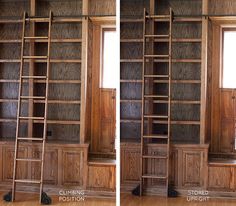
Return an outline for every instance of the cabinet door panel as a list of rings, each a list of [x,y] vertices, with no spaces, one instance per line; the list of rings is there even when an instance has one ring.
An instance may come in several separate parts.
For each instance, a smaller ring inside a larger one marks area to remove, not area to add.
[[[211,167],[213,166],[209,167],[208,185],[209,189],[218,190],[228,191],[230,190],[231,180],[232,182],[231,173],[231,168],[229,167]]]
[[[58,171],[57,166],[58,168],[58,153],[56,149],[46,149],[45,153],[44,162],[44,183],[49,184],[57,184]],[[41,169],[41,164],[36,162],[32,162],[31,173],[32,180],[33,179],[40,179]],[[37,148],[34,148],[32,151],[32,158],[35,158],[40,159],[42,154],[41,149]]]
[[[83,184],[83,177],[84,173],[83,166],[83,151],[77,151],[73,149],[70,150],[68,149],[64,150],[63,149],[63,154],[62,161],[63,159],[62,170],[63,171],[62,178],[62,184],[65,185],[75,185],[82,186]]]
[[[220,151],[223,152],[231,152],[233,150],[234,138],[234,134],[235,130],[234,125],[234,121],[231,119],[225,119],[221,121],[221,130],[220,145]]]
[[[221,90],[220,103],[220,113],[221,117],[220,126],[220,135],[219,148],[220,152],[232,152],[233,150],[234,141],[235,135],[235,110],[234,106],[235,102],[233,98],[234,94],[234,90],[232,89],[223,89]]]
[[[132,146],[129,148],[121,148],[121,184],[128,183],[135,183],[139,181],[140,175],[140,151],[139,147],[135,148],[131,148]]]
[[[204,175],[202,170],[203,168],[203,157],[202,152],[198,151],[183,151],[183,171],[182,176],[183,174],[182,180],[183,180],[182,184],[185,188],[187,186],[191,187],[195,186],[198,187],[203,186],[203,175]]]
[[[115,110],[116,112],[115,103],[115,89],[100,89],[100,133],[99,148],[100,152],[114,152],[115,131],[115,119],[116,115]]]
[[[13,174],[14,160],[14,147],[13,145],[11,146],[4,146],[3,149],[3,181],[12,181]],[[27,167],[28,169],[28,163],[26,162],[18,162],[17,165],[16,178],[19,179],[27,179],[28,177],[28,172]],[[18,157],[23,158],[27,158],[27,148],[25,147],[19,147],[18,150]]]
[[[88,180],[88,187],[92,189],[99,190],[108,190],[115,191],[115,167],[113,166],[106,166],[98,165],[100,166],[92,165],[87,169],[89,169]]]

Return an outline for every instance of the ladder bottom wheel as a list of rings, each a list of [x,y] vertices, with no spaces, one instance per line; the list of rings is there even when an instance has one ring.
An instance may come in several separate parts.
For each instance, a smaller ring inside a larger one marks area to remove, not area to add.
[[[138,185],[132,190],[132,194],[135,196],[140,196],[140,184]]]
[[[50,205],[52,201],[50,197],[44,192],[42,192],[41,200],[41,204],[48,205]]]
[[[3,200],[7,202],[13,201],[12,200],[12,191],[8,192],[8,193],[4,195]]]

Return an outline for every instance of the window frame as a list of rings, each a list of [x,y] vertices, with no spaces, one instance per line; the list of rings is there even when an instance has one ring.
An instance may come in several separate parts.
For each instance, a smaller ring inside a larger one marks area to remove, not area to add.
[[[222,43],[221,44],[221,55],[220,53],[221,58],[221,62],[220,77],[220,83],[219,85],[221,89],[236,89],[236,85],[235,88],[223,87],[224,71],[224,42],[225,32],[232,31],[234,31],[236,34],[236,26],[230,26],[228,27],[222,27],[221,34],[222,37],[221,38]]]
[[[104,69],[104,41],[105,43],[104,37],[105,32],[107,32],[111,31],[116,32],[116,27],[113,25],[104,25],[106,26],[102,26],[101,29],[101,47],[100,45],[101,51],[101,58],[100,73],[100,82],[99,86],[100,88],[104,88],[103,85],[103,79],[104,79],[103,75],[104,71],[103,73]]]

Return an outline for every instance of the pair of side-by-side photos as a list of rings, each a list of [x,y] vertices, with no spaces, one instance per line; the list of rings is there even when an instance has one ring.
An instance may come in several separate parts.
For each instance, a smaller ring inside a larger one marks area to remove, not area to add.
[[[64,205],[103,206],[187,206],[196,205],[213,206],[235,205],[236,200],[236,64],[234,55],[236,46],[236,1],[231,0],[35,0],[0,0],[0,191],[1,197],[0,206]]]

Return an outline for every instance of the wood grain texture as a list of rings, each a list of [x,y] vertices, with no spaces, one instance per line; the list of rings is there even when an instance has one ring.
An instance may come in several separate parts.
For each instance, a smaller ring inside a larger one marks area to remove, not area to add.
[[[28,1],[14,1],[16,2],[10,1],[3,1],[2,3],[1,1],[0,8],[1,8],[0,11],[0,15],[3,16],[13,16],[17,17],[22,16],[24,11],[29,12],[30,8],[29,3]]]
[[[100,83],[100,71],[101,59],[100,61],[101,54],[99,49],[101,44],[101,30],[100,25],[94,25],[93,28],[93,44],[92,57],[93,55],[92,62],[92,90],[91,96],[92,94],[91,109],[92,109],[91,113],[92,117],[91,122],[91,150],[93,151],[97,151],[98,149],[98,141],[100,134],[99,126],[100,118],[100,89],[99,91]]]
[[[99,130],[100,134],[99,139],[95,140],[98,141],[99,148],[99,152],[109,153],[110,152],[115,152],[115,141],[116,125],[115,127],[116,121],[116,89],[112,89],[102,88],[100,90],[100,105],[99,114],[100,118],[99,125]]]
[[[228,14],[235,14],[236,12],[236,2],[233,0],[227,0],[223,1],[217,0],[209,0],[209,13],[212,14],[224,15],[226,14],[230,15]]]
[[[116,13],[116,1],[114,0],[89,0],[88,2],[89,8],[88,10],[90,15],[115,15]]]
[[[140,148],[139,144],[125,144],[125,143],[121,145],[121,167],[120,165],[121,171],[121,185],[124,184],[138,184],[140,176]]]
[[[46,185],[61,187],[63,185],[71,186],[75,185],[86,188],[87,158],[88,145],[74,144],[59,144],[54,141],[54,143],[46,144],[45,167],[44,178]],[[11,184],[12,178],[13,167],[14,141],[1,141],[0,145],[1,149],[1,172],[3,176],[1,183],[7,184]],[[40,163],[34,163],[20,162],[18,165],[17,178],[26,179],[38,179],[40,174],[39,171]],[[39,143],[27,143],[25,142],[20,144],[19,157],[22,158],[41,158],[41,151]]]
[[[59,15],[63,16],[72,15],[70,16],[81,15],[82,13],[82,2],[81,0],[67,1],[56,1],[44,0],[36,3],[36,6],[37,10],[36,11],[36,15],[41,16],[47,16],[50,10],[54,11],[53,12],[53,15]]]
[[[188,202],[186,198],[187,197],[169,198],[160,197],[152,196],[146,196],[141,198],[135,197],[130,194],[122,194],[121,197],[121,206],[132,206],[139,205],[146,206],[158,204],[160,205],[171,206],[190,206],[194,204],[196,204],[192,202]],[[218,206],[232,206],[234,205],[236,201],[234,200],[226,199],[212,198],[208,201],[205,201],[204,204],[205,206],[209,206],[213,205]]]
[[[200,0],[189,1],[183,0],[178,1],[172,0],[158,0],[155,6],[155,10],[156,14],[168,14],[169,12],[168,8],[171,7],[175,13],[175,14],[180,15],[180,14],[187,15],[198,15],[202,13],[202,1]]]
[[[83,155],[84,155],[82,151],[72,151],[68,149],[69,150],[64,150],[62,155],[63,161],[64,165],[63,163],[62,180],[62,184],[65,185],[76,185],[81,186],[84,184],[83,181],[83,170],[84,172],[83,166],[84,168],[83,161]]]
[[[233,170],[233,168],[227,167],[209,167],[209,180],[208,186],[210,190],[219,190],[228,191],[231,189],[230,187],[232,179],[232,175],[231,170]]]
[[[208,145],[200,145],[187,144],[183,145],[179,144],[172,144],[171,149],[171,162],[169,174],[171,179],[171,184],[177,188],[175,189],[206,188],[207,183],[206,174],[208,174],[207,159]],[[136,165],[139,164],[140,160],[139,153],[140,155],[140,143],[129,143],[121,142],[121,185],[122,191],[132,191],[139,182],[139,166]],[[151,173],[154,172],[160,174],[164,174],[166,166],[163,160],[148,160],[150,161],[145,168],[147,173]],[[152,145],[150,144],[146,147],[145,152],[150,155],[162,155],[166,154],[166,150],[162,144],[156,144]],[[152,192],[154,191],[153,186],[157,188],[160,187],[163,182],[153,181],[146,181],[147,192],[148,188],[152,188]]]
[[[149,1],[147,0],[131,0],[133,1],[122,0],[120,3],[120,8],[121,18],[122,16],[133,15],[140,15],[141,19],[143,14],[143,9],[146,8],[148,12],[149,8]]]
[[[87,186],[88,188],[96,190],[115,191],[115,171],[116,171],[114,166],[106,166],[98,165],[100,166],[93,165],[89,165],[88,170],[88,182]]]

